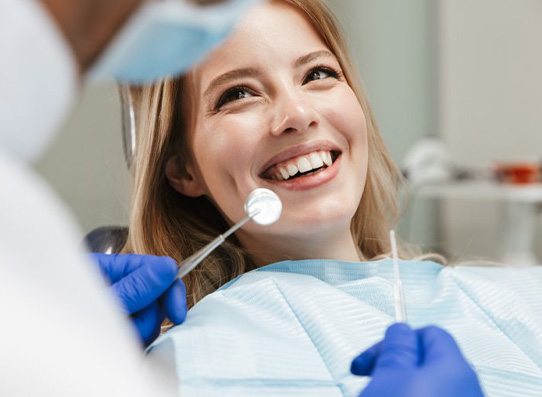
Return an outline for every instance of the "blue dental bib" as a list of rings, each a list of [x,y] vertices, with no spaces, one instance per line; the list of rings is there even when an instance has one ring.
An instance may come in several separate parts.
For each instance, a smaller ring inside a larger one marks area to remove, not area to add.
[[[180,395],[185,396],[296,396],[357,397],[369,378],[354,377],[349,371],[351,360],[363,350],[381,339],[387,327],[394,321],[392,260],[385,259],[371,262],[345,262],[326,260],[308,260],[279,262],[242,275],[200,301],[188,314],[186,322],[163,335],[150,347],[149,353],[172,367],[178,377]],[[478,374],[485,392],[488,397],[542,396],[542,268],[480,267],[445,267],[430,261],[400,261],[401,275],[405,291],[409,323],[416,328],[431,324],[441,326],[453,334],[465,355]]]

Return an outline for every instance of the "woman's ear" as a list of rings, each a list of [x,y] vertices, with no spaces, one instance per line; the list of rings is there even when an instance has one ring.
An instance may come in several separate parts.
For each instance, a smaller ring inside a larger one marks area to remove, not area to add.
[[[180,161],[179,156],[173,156],[166,162],[165,173],[167,178],[171,186],[177,191],[185,196],[194,197],[198,197],[204,195],[205,191],[201,176],[195,171],[195,167],[188,163],[184,164]]]

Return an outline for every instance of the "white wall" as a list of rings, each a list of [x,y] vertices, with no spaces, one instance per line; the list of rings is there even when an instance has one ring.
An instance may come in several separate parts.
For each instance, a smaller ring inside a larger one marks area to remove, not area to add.
[[[440,100],[441,132],[451,151],[454,160],[461,164],[475,166],[486,167],[496,160],[529,159],[542,160],[542,0],[440,0],[440,55],[441,96]],[[486,256],[497,258],[499,251],[499,241],[498,237],[501,212],[498,205],[485,202],[454,201],[447,204],[443,212],[447,250],[458,256]],[[538,257],[542,262],[542,244],[537,244]],[[542,242],[541,227],[537,231],[536,241]]]
[[[124,163],[121,132],[120,103],[114,86],[94,86],[86,89],[67,120],[61,132],[45,154],[38,162],[35,167],[40,174],[46,178],[72,210],[81,227],[82,231],[87,232],[98,226],[127,224],[127,220],[130,182],[128,172]]]

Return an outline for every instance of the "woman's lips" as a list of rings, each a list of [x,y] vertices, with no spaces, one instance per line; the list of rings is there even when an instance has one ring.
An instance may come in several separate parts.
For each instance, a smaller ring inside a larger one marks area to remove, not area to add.
[[[318,187],[330,181],[335,178],[339,171],[341,163],[342,156],[340,153],[331,166],[321,169],[313,174],[299,176],[288,180],[282,180],[264,179],[269,183],[275,186],[289,190],[298,191],[312,189]]]

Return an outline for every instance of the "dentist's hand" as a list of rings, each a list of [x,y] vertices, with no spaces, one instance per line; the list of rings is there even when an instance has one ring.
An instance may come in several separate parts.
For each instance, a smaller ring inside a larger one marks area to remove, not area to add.
[[[97,254],[90,254],[99,267],[102,273],[110,283],[112,291],[119,299],[122,305],[131,317],[141,339],[145,346],[149,345],[159,334],[161,324],[166,317],[175,324],[181,324],[185,319],[187,310],[186,301],[186,290],[182,280],[175,280],[177,272],[177,266],[174,260],[168,257],[163,257],[144,255],[120,254],[115,255]]]
[[[453,338],[445,331],[440,328],[432,326],[418,330],[412,330],[407,324],[394,324],[387,330],[384,340],[365,351],[352,361],[351,372],[356,375],[371,376],[372,380],[359,396],[361,397],[484,397],[475,372],[466,361]]]

